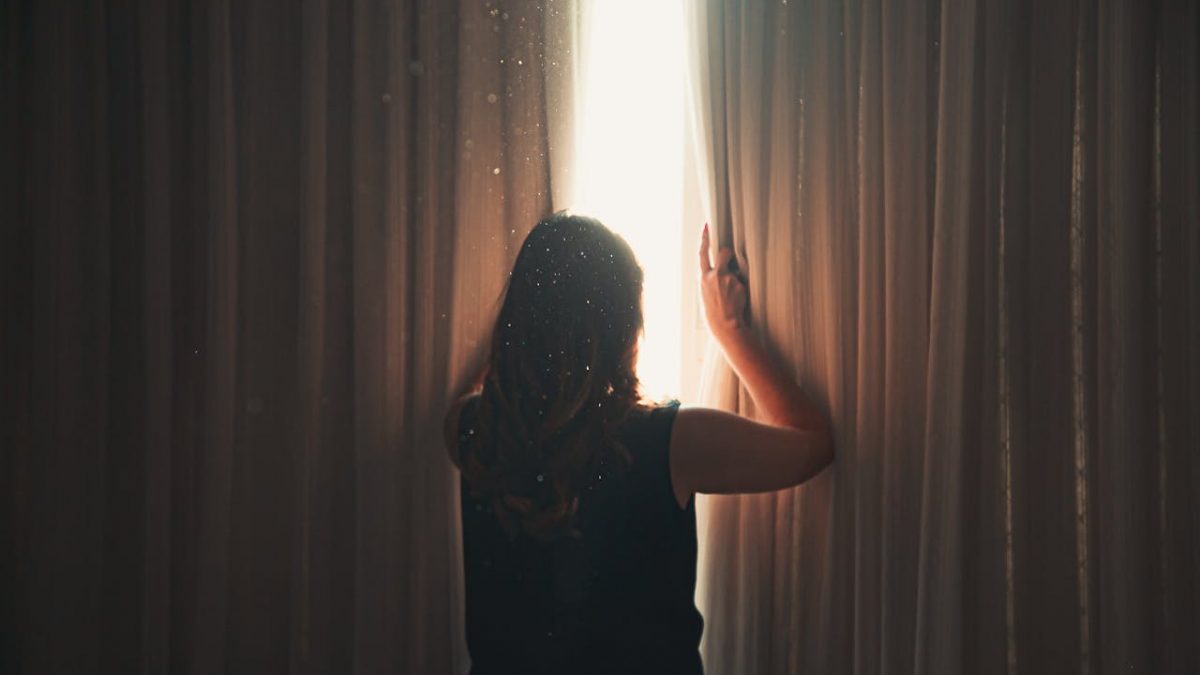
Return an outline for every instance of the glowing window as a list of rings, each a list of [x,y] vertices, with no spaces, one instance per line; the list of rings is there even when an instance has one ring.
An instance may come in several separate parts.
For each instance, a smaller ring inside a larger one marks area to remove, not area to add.
[[[592,0],[583,2],[585,32],[581,39],[583,80],[576,125],[578,157],[575,211],[599,218],[629,241],[645,271],[644,294],[645,331],[639,354],[638,370],[645,393],[654,398],[671,397],[691,398],[681,368],[694,349],[685,344],[693,335],[687,320],[694,322],[694,289],[684,287],[686,278],[684,232],[693,229],[684,224],[684,18],[680,2],[633,0]]]

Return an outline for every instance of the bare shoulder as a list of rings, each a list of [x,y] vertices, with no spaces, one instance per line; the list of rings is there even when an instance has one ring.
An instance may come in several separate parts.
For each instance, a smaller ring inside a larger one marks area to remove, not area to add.
[[[677,497],[683,505],[692,493],[728,494],[773,491],[797,485],[817,474],[828,464],[832,457],[829,439],[819,431],[767,425],[726,411],[702,407],[682,407],[677,414],[670,443],[670,468]]]

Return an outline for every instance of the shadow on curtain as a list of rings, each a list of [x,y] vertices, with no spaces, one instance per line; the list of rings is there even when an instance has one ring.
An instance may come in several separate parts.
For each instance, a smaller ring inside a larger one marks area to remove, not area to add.
[[[1200,16],[1195,2],[1110,0],[1068,2],[737,1],[689,3],[695,60],[692,81],[696,137],[707,155],[707,213],[749,279],[752,320],[807,389],[827,401],[838,435],[834,469],[800,489],[767,495],[705,498],[699,600],[706,619],[704,657],[711,673],[1188,673],[1200,671],[1200,430],[1194,410],[1200,409],[1200,54]],[[752,403],[718,354],[710,355],[703,402],[753,415]]]
[[[31,673],[462,672],[464,668],[455,483],[437,432],[448,395],[473,360],[515,248],[565,184],[550,167],[570,165],[560,114],[569,113],[574,5],[556,0],[488,2],[413,0],[194,2],[13,2],[2,9],[3,139],[0,263],[6,323],[2,342],[3,419],[0,671]]]

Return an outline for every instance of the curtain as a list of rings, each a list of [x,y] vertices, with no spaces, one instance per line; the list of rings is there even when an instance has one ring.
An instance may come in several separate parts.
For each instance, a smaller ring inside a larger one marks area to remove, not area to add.
[[[751,321],[804,387],[828,407],[836,434],[836,464],[805,486],[780,493],[704,498],[699,600],[707,621],[703,649],[708,673],[1188,673],[1200,671],[1200,356],[1200,13],[1195,2],[1168,0],[885,2],[878,0],[733,0],[689,3],[694,62],[690,83],[709,219],[749,280]],[[753,404],[717,352],[711,352],[704,377],[703,402],[753,415]]]
[[[8,673],[185,673],[464,672],[456,480],[439,438],[445,404],[475,363],[509,265],[525,232],[561,198],[571,149],[563,118],[571,109],[576,12],[567,0],[406,0],[199,2],[6,2],[2,11],[3,119],[0,267],[5,322],[0,353],[4,398],[0,464],[0,671]]]

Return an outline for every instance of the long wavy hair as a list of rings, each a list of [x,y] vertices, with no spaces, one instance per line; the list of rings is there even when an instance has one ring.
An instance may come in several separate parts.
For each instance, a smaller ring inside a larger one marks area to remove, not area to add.
[[[541,541],[579,532],[572,526],[580,493],[605,465],[616,470],[632,460],[617,438],[617,428],[634,409],[645,408],[635,370],[637,343],[643,328],[642,299],[643,272],[627,242],[595,219],[559,212],[540,221],[528,235],[515,261],[492,335],[488,368],[470,431],[458,439],[459,463],[472,494],[491,502],[495,513],[511,537],[521,530]]]

